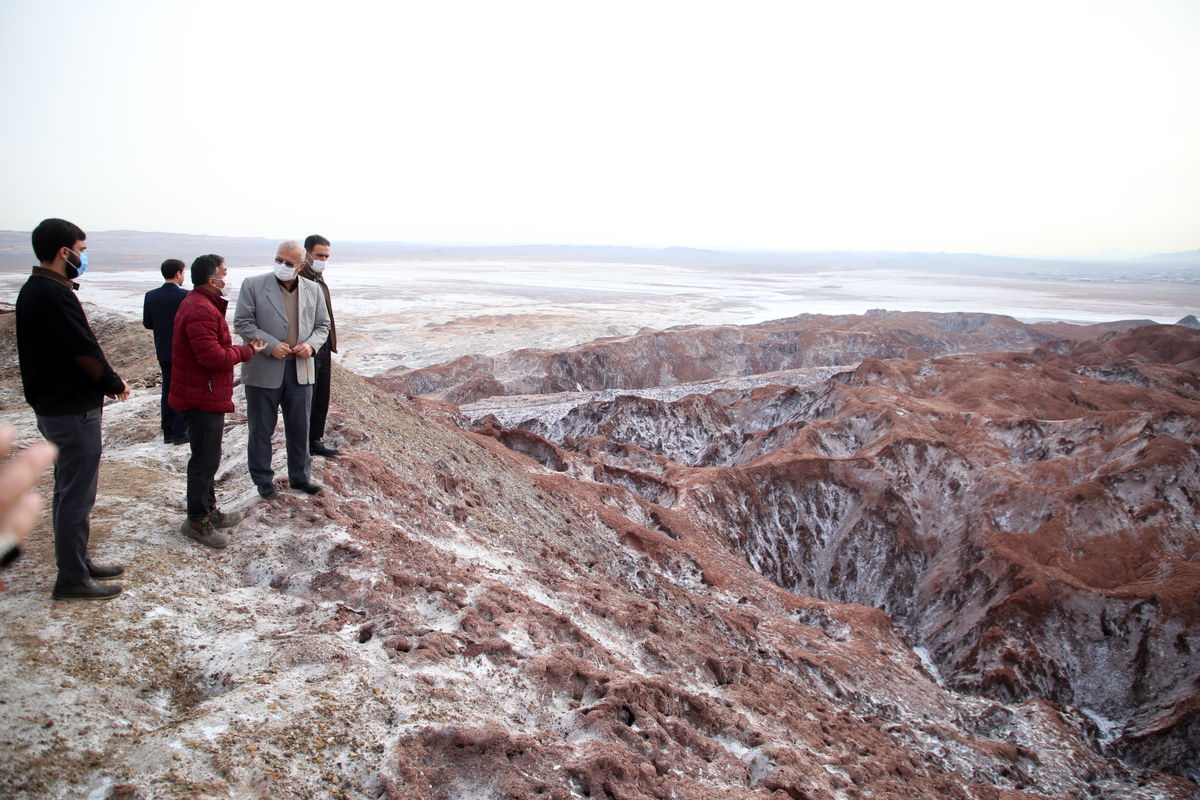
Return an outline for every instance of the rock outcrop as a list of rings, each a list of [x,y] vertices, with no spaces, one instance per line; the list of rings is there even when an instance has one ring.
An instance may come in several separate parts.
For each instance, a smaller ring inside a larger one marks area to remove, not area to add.
[[[1177,326],[1153,326],[1089,341],[1052,343],[1031,352],[956,356],[931,360],[867,359],[856,368],[821,383],[711,392],[668,402],[627,395],[522,422],[515,431],[486,421],[482,430],[554,471],[619,487],[646,505],[639,515],[663,531],[723,541],[761,574],[795,593],[879,608],[888,614],[908,642],[926,652],[947,686],[1005,702],[1040,699],[1077,708],[1091,716],[1102,748],[1138,764],[1196,778],[1200,757],[1200,647],[1200,333]]]
[[[226,550],[210,551],[179,535],[186,453],[159,443],[153,348],[134,320],[92,311],[93,322],[122,373],[138,387],[130,401],[106,407],[104,461],[92,537],[97,556],[129,564],[123,595],[104,604],[52,604],[53,558],[47,520],[39,526],[0,599],[5,634],[0,640],[0,793],[7,797],[188,798],[290,797],[557,800],[926,798],[1180,800],[1199,796],[1193,781],[1143,766],[1126,734],[1122,751],[1076,706],[1028,691],[1055,673],[1014,668],[1010,690],[979,695],[968,672],[942,684],[881,608],[914,631],[921,609],[892,600],[902,572],[943,608],[951,584],[968,611],[924,632],[939,663],[990,664],[952,643],[947,628],[980,609],[1000,643],[978,636],[981,651],[1029,643],[1044,618],[1022,612],[1047,592],[1092,603],[1074,584],[1105,582],[1103,625],[1146,642],[1143,664],[1179,670],[1186,657],[1160,654],[1145,621],[1184,626],[1172,647],[1194,648],[1186,615],[1173,605],[1189,591],[1186,574],[1152,572],[1083,539],[1063,556],[1088,566],[1072,571],[1026,531],[1060,495],[1043,472],[1062,467],[1075,483],[1062,497],[1076,520],[1093,520],[1109,495],[1134,507],[1139,536],[1173,529],[1191,485],[1190,396],[1112,383],[1109,399],[1078,394],[1099,379],[1066,372],[1062,355],[995,357],[990,380],[978,362],[873,362],[815,389],[750,390],[762,422],[753,424],[731,395],[721,401],[746,430],[775,421],[743,442],[682,465],[641,445],[589,438],[572,450],[517,428],[465,432],[341,369],[335,371],[330,428],[344,456],[318,462],[315,474],[328,491],[313,498],[291,492],[260,502],[244,470],[245,416],[228,416],[218,490],[221,505],[248,513]],[[959,411],[951,387],[930,398],[904,396],[955,371],[1002,409],[1021,405],[998,395],[993,378],[1040,370],[1066,383],[1044,397],[1045,409],[1075,407],[1069,392],[1109,410],[1112,421],[1050,422],[1048,442],[1018,423],[1001,434],[1002,414]],[[922,564],[956,562],[935,534],[992,544],[953,529],[952,511],[971,512],[975,492],[993,498],[981,525],[1008,549],[980,550],[976,576],[927,575]],[[1146,676],[1164,709],[1141,727],[1147,752],[1186,746],[1175,733],[1196,715],[1160,677]],[[18,400],[9,315],[0,315],[1,420],[36,438],[31,416]],[[880,608],[813,597],[819,575],[804,560],[821,550],[845,587]],[[925,508],[904,477],[938,486],[957,506]],[[875,585],[865,575],[879,557],[857,547],[909,555]],[[1034,507],[988,489],[1015,468]],[[1183,571],[1195,561],[1185,529],[1169,563]],[[1161,499],[1157,487],[1168,462],[1177,465],[1177,481]],[[862,556],[863,577],[847,576],[850,555]],[[788,403],[820,417],[788,421]],[[1120,411],[1136,393],[1154,408]],[[957,425],[979,433],[967,442],[950,435]],[[997,586],[994,609],[975,596]],[[1158,604],[1132,602],[1153,587]],[[454,409],[434,405],[437,417],[454,420]],[[774,492],[774,516],[757,498]],[[903,432],[919,426],[927,445]],[[757,435],[764,455],[749,459]]]
[[[396,369],[374,380],[391,390],[433,396],[461,405],[493,396],[669,386],[718,378],[815,367],[856,364],[867,358],[924,358],[958,353],[1029,349],[1055,339],[1082,337],[1095,338],[1114,328],[1122,329],[1143,324],[1135,321],[1109,326],[1075,326],[1059,323],[1028,325],[1006,316],[981,313],[944,314],[877,310],[862,316],[805,315],[748,326],[686,326],[598,340],[560,351],[520,350],[496,356],[473,355],[417,370]]]

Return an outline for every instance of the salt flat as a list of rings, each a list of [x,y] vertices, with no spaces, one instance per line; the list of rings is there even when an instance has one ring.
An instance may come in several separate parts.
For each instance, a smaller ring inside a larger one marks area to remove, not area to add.
[[[564,348],[600,337],[629,335],[644,327],[661,328],[687,324],[748,324],[805,313],[860,314],[873,307],[909,311],[974,311],[1007,314],[1024,321],[1057,320],[1092,323],[1138,318],[1169,324],[1200,309],[1200,285],[1158,281],[1056,279],[1015,275],[960,275],[899,269],[761,270],[717,270],[668,264],[593,261],[472,259],[408,259],[391,263],[337,262],[336,257],[325,276],[334,294],[341,363],[359,374],[374,375],[400,365],[415,369],[470,353],[494,354],[520,348]],[[162,283],[157,269],[106,269],[97,265],[80,280],[82,301],[139,315],[144,292]],[[25,272],[0,273],[0,300],[13,302]],[[231,268],[231,318],[238,284],[267,266]]]

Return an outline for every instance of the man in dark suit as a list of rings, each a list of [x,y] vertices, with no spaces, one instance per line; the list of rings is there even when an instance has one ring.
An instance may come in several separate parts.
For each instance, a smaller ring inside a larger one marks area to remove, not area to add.
[[[161,410],[161,425],[165,443],[177,445],[189,442],[187,425],[183,415],[168,404],[171,376],[172,354],[172,340],[176,313],[181,303],[188,293],[182,286],[185,266],[183,261],[176,259],[166,259],[161,266],[161,272],[165,281],[161,287],[146,293],[144,301],[143,325],[154,332],[155,349],[162,373]]]
[[[330,323],[329,335],[325,342],[317,351],[315,357],[316,377],[313,392],[309,431],[310,453],[328,458],[340,455],[340,450],[323,442],[331,390],[331,354],[336,352],[336,331],[329,289],[323,274],[330,258],[330,240],[320,235],[314,234],[307,237],[304,242],[306,256],[300,275],[317,283],[323,292]]]

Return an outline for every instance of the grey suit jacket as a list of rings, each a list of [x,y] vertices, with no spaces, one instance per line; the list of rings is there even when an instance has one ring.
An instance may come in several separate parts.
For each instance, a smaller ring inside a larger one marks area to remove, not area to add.
[[[268,343],[266,348],[241,365],[241,378],[244,385],[266,388],[278,388],[283,382],[285,360],[275,359],[269,355],[276,345],[287,337],[288,321],[278,282],[273,272],[246,279],[241,285],[235,312],[234,329],[246,342],[258,338]],[[327,339],[330,324],[324,296],[320,287],[314,282],[298,276],[298,343],[308,343],[316,352]],[[299,383],[313,383],[315,379],[315,366],[312,358],[295,358]]]

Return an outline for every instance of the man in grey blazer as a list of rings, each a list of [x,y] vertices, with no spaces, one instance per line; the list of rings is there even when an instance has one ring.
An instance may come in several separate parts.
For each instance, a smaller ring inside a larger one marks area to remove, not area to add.
[[[248,463],[250,473],[263,499],[275,496],[271,441],[277,422],[279,410],[283,411],[289,482],[292,487],[314,495],[322,488],[312,481],[308,432],[313,384],[315,380],[314,354],[326,340],[330,325],[323,293],[319,285],[297,274],[305,253],[297,241],[285,241],[278,246],[273,272],[253,277],[242,282],[235,312],[234,330],[247,342],[257,339],[267,342],[266,348],[241,365],[241,377],[245,388],[249,434]]]

